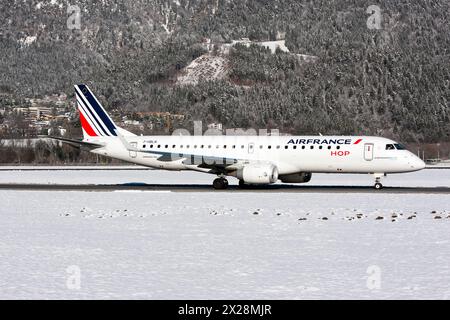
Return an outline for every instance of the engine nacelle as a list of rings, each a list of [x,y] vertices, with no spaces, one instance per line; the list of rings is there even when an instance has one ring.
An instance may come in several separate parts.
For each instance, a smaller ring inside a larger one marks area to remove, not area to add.
[[[302,172],[293,174],[286,175],[282,175],[279,177],[282,182],[285,183],[306,183],[310,181],[312,176],[312,173],[305,172]]]
[[[241,169],[236,172],[236,177],[241,180],[248,184],[270,184],[275,183],[278,179],[278,170],[276,166],[271,164],[254,164],[245,166]]]

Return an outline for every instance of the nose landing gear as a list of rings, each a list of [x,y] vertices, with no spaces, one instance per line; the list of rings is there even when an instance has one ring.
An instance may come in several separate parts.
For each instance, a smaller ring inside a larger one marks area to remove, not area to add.
[[[380,190],[384,187],[383,186],[381,182],[381,177],[385,174],[374,174],[375,180],[374,189],[379,190]]]
[[[213,182],[213,188],[217,190],[224,190],[228,188],[228,180],[222,177],[218,177],[220,178],[216,178]]]

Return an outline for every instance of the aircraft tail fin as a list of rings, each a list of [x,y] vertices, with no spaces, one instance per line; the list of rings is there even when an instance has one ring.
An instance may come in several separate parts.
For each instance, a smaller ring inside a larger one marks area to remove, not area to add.
[[[79,112],[83,133],[83,138],[86,139],[90,137],[96,137],[117,136],[116,130],[125,135],[135,135],[117,126],[107,113],[99,101],[94,95],[87,85],[83,84],[75,85],[75,89],[77,101],[77,107]]]

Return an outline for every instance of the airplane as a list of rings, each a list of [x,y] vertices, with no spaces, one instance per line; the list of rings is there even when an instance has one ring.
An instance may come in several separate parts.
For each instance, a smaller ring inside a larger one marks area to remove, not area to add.
[[[267,185],[275,183],[279,180],[283,183],[306,183],[310,181],[313,173],[347,173],[372,174],[375,180],[374,189],[383,189],[381,178],[387,174],[402,173],[417,171],[425,168],[425,163],[401,144],[387,138],[371,136],[188,136],[184,135],[174,136],[138,136],[116,125],[86,84],[74,85],[83,136],[83,140],[77,140],[58,137],[51,137],[63,142],[89,151],[93,153],[152,168],[167,170],[193,170],[218,176],[212,183],[214,189],[226,189],[228,185],[227,177],[239,178],[239,187],[243,188],[253,185]]]

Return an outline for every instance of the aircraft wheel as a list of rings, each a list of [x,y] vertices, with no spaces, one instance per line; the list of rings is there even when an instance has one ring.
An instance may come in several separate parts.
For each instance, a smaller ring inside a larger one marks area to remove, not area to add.
[[[227,180],[224,178],[217,178],[213,181],[213,185],[214,189],[219,190],[227,189],[228,187],[228,180]]]
[[[377,182],[376,184],[375,182],[374,188],[377,190],[379,190],[383,188],[383,185],[381,183]]]
[[[239,180],[239,188],[243,189],[247,187],[247,186],[243,180]]]

